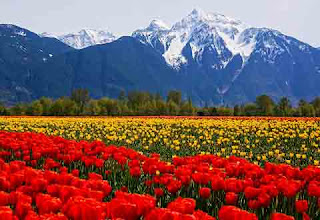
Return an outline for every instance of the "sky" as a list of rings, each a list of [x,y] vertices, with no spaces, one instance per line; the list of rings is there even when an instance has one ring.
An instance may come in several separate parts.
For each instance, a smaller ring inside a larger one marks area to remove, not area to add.
[[[4,0],[0,0],[0,23],[6,23],[15,24],[37,33],[48,32],[57,34],[75,32],[84,28],[105,29],[119,36],[126,35],[131,35],[132,32],[140,28],[146,27],[152,19],[161,19],[167,24],[171,25],[180,20],[188,14],[195,8],[200,8],[207,12],[216,12],[242,21],[251,26],[273,28],[316,47],[320,47],[320,0],[111,0]]]

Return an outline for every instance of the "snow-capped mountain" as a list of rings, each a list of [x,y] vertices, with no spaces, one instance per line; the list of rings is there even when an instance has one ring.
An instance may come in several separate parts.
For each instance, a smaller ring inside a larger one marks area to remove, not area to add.
[[[247,61],[255,50],[262,46],[269,51],[264,51],[264,54],[269,62],[274,62],[277,55],[286,51],[291,44],[296,45],[296,41],[292,40],[288,37],[275,30],[264,28],[255,28],[247,25],[238,20],[230,18],[220,14],[214,13],[207,13],[200,9],[195,9],[187,16],[175,24],[170,28],[162,22],[158,21],[152,21],[149,27],[134,32],[132,36],[138,39],[144,43],[148,43],[162,54],[168,64],[175,68],[179,68],[183,65],[194,61],[199,64],[203,64],[204,53],[210,53],[215,59],[212,64],[212,68],[219,69],[225,68],[235,55],[240,55],[243,62]],[[278,44],[275,40],[276,37],[282,38],[284,44]],[[301,50],[308,50],[309,45],[299,45]],[[188,53],[193,56],[188,57]]]
[[[49,33],[46,32],[41,34],[42,37],[45,37],[56,38],[62,42],[76,49],[82,49],[91,46],[101,44],[109,43],[115,40],[116,40],[116,36],[114,35],[110,32],[102,30],[84,29],[80,31],[79,32],[61,35],[56,35]]]
[[[168,64],[178,69],[182,65],[187,63],[188,59],[183,53],[189,46],[192,57],[195,61],[201,61],[204,50],[209,47],[212,53],[216,55],[219,61],[216,65],[220,65],[225,66],[235,54],[240,54],[245,59],[250,56],[253,49],[254,40],[242,37],[241,33],[249,27],[238,20],[232,19],[220,14],[206,13],[200,9],[195,9],[186,17],[172,26],[171,28],[157,28],[158,26],[154,25],[154,21],[152,21],[149,27],[134,32],[132,36],[139,39],[143,42],[148,43],[157,49],[162,53]],[[163,46],[156,45],[160,43]],[[164,23],[158,21],[157,23]],[[167,27],[167,25],[162,26]]]
[[[260,28],[252,27],[238,20],[215,13],[207,13],[200,9],[195,9],[187,16],[169,28],[165,25],[155,25],[152,21],[149,27],[135,31],[132,36],[145,44],[149,45],[161,54],[169,66],[178,72],[187,74],[192,78],[191,91],[196,87],[200,87],[197,93],[197,98],[215,102],[220,99],[221,104],[225,101],[239,102],[252,101],[257,94],[265,93],[277,96],[296,96],[299,85],[295,80],[305,74],[318,79],[320,66],[319,55],[319,50],[294,38],[284,35],[278,31],[267,28]],[[310,89],[308,95],[312,98],[318,91]],[[213,98],[209,100],[206,97],[209,92]],[[183,86],[191,82],[183,80]],[[263,85],[261,79],[266,80]],[[155,23],[164,24],[159,21]]]

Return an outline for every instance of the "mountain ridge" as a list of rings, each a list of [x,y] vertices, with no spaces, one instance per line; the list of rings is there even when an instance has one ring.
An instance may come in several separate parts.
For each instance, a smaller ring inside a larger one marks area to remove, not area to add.
[[[117,39],[115,35],[108,31],[104,30],[87,29],[83,29],[77,32],[59,35],[57,35],[45,32],[40,34],[40,36],[45,37],[55,38],[68,45],[76,49],[83,49],[87,47],[102,44],[109,43]]]
[[[308,64],[300,62],[305,57],[312,61],[318,56],[315,48],[294,38],[285,35],[278,31],[267,28],[257,28],[244,24],[240,21],[215,13],[206,13],[201,10],[193,10],[189,15],[172,26],[170,30],[160,31],[156,30],[152,32],[141,29],[133,33],[132,36],[149,45],[159,52],[166,60],[168,65],[177,71],[189,75],[193,75],[202,73],[208,76],[210,81],[215,82],[211,84],[211,91],[205,90],[217,97],[212,100],[206,100],[216,103],[230,103],[239,102],[239,100],[252,101],[251,95],[247,92],[234,100],[231,95],[227,94],[230,89],[240,83],[238,79],[244,72],[253,71],[251,68],[255,68],[255,71],[265,71],[269,72],[269,80],[273,80],[275,85],[281,83],[275,79],[272,79],[272,72],[280,72],[279,75],[283,75],[281,84],[289,85],[292,78],[296,73],[291,69],[298,71],[298,67],[293,69],[290,65],[299,63],[303,66],[303,70],[307,69],[315,74],[310,76],[318,81],[317,70],[319,67],[319,60]],[[294,101],[297,101],[299,94],[294,94],[282,86],[276,86],[278,91],[276,97],[280,95],[293,97]],[[267,85],[259,94],[264,92],[273,94]],[[256,87],[253,82],[250,86],[247,81],[242,87]],[[288,68],[284,68],[280,60],[287,63]],[[260,68],[253,67],[255,62],[259,62]],[[256,79],[260,78],[259,74],[256,74]],[[320,93],[312,91],[315,95]],[[254,95],[258,92],[251,91]],[[309,67],[305,65],[311,65],[313,69]],[[290,77],[288,72],[292,72]],[[287,60],[282,59],[286,56]],[[198,84],[203,83],[199,80]],[[240,93],[246,90],[245,88]]]

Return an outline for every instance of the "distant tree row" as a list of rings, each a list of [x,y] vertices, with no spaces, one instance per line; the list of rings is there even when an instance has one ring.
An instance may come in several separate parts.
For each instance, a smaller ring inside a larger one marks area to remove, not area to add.
[[[315,98],[312,102],[308,103],[308,102],[304,100],[300,100],[297,107],[293,107],[290,100],[285,97],[281,98],[277,104],[272,99],[272,98],[266,95],[262,95],[257,97],[255,102],[242,105],[236,105],[232,108],[224,107],[214,107],[204,108],[199,111],[204,115],[215,116],[266,116],[289,117],[320,117],[320,97]]]
[[[196,109],[193,105],[191,99],[184,101],[182,99],[181,93],[178,91],[170,91],[164,100],[160,94],[152,94],[148,92],[141,92],[135,91],[129,92],[126,96],[125,92],[121,92],[117,99],[113,99],[105,97],[97,100],[90,98],[88,90],[84,89],[77,89],[72,92],[71,97],[62,97],[55,100],[49,98],[43,97],[28,104],[20,104],[10,107],[5,107],[4,105],[0,105],[0,115],[19,115],[42,116],[115,116],[148,115],[196,115]]]
[[[27,104],[17,104],[11,107],[6,107],[0,104],[0,115],[19,115],[42,116],[131,116],[135,115],[139,116],[146,115],[174,115],[191,116],[195,115],[202,116],[260,116],[313,117],[320,117],[320,97],[316,98],[310,103],[304,100],[300,100],[297,107],[293,107],[289,99],[285,97],[281,98],[278,103],[274,102],[269,96],[265,95],[258,96],[255,102],[242,105],[237,105],[233,107],[206,107],[200,108],[193,105],[191,99],[183,100],[180,91],[169,91],[165,99],[159,94],[153,94],[146,92],[133,91],[126,94],[122,91],[117,99],[113,99],[105,97],[97,100],[91,99],[88,90],[84,89],[77,89],[72,92],[71,97],[62,97],[55,100],[44,97]]]

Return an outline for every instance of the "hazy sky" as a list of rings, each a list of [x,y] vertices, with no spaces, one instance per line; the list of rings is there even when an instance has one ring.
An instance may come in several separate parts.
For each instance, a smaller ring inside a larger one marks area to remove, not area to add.
[[[155,18],[160,19],[171,25],[191,12],[193,8],[201,8],[208,12],[217,12],[242,21],[250,25],[258,27],[267,27],[276,29],[286,34],[293,36],[314,46],[320,47],[320,0],[111,0],[113,1],[105,0],[0,0],[0,23],[13,23],[35,32],[47,32],[60,33],[77,31],[83,28],[106,29],[118,35],[130,35],[133,30],[147,26],[150,21]]]

